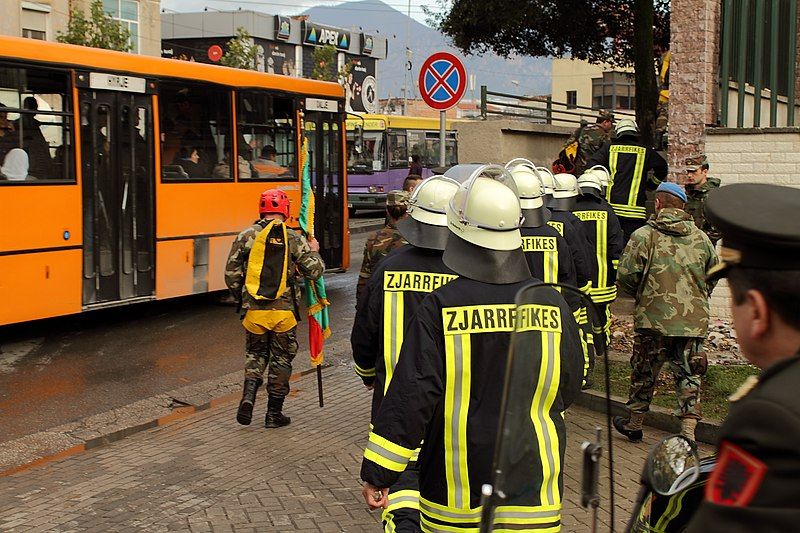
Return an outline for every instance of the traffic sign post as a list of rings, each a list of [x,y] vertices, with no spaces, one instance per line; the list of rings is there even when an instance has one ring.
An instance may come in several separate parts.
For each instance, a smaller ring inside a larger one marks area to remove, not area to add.
[[[420,93],[424,101],[432,108],[440,111],[440,166],[445,166],[446,161],[445,130],[445,119],[446,111],[456,105],[461,99],[466,91],[467,77],[463,64],[459,58],[447,52],[437,52],[426,59],[420,70],[418,85]]]

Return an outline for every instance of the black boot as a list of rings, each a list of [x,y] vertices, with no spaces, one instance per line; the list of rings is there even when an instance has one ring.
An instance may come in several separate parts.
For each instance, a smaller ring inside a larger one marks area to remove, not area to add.
[[[267,412],[265,418],[265,428],[276,428],[285,426],[290,424],[291,420],[290,418],[282,414],[282,411],[284,400],[285,399],[273,396],[269,396]]]
[[[236,418],[238,423],[245,425],[249,425],[252,420],[252,413],[258,389],[263,382],[261,378],[246,378],[244,384],[243,391],[243,395],[239,405]]]
[[[614,428],[620,433],[628,438],[632,442],[641,442],[643,437],[642,424],[644,417],[644,413],[631,413],[629,419],[619,416],[614,417],[612,421]]]

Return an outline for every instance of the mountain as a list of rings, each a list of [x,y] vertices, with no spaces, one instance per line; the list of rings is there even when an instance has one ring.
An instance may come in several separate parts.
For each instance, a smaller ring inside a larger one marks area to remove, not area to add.
[[[310,8],[304,12],[314,22],[379,35],[388,39],[388,55],[386,59],[378,61],[377,74],[379,94],[381,98],[402,96],[406,58],[405,52],[407,31],[410,36],[408,41],[412,54],[412,68],[409,77],[409,97],[418,95],[417,82],[420,67],[426,58],[436,51],[448,51],[462,58],[468,75],[472,74],[476,76],[474,95],[468,89],[465,98],[480,98],[480,85],[487,85],[490,90],[515,94],[546,94],[550,93],[551,60],[546,58],[514,57],[506,59],[493,54],[466,56],[450,45],[449,39],[438,31],[418,22],[380,0],[363,0],[355,2],[348,2],[332,6],[319,6]]]

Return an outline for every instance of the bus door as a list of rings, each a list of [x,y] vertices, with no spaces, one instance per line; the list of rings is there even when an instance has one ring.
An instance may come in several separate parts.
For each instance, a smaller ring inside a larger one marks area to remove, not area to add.
[[[84,255],[83,253],[83,306],[152,296],[154,292],[154,212],[153,116],[150,97],[144,94],[90,89],[80,91]]]
[[[313,111],[305,111],[305,134],[308,138],[309,142],[312,187],[315,193],[315,204],[316,236],[320,244],[320,253],[328,268],[339,268],[343,267],[344,213],[344,171],[342,157],[342,116],[336,113]]]

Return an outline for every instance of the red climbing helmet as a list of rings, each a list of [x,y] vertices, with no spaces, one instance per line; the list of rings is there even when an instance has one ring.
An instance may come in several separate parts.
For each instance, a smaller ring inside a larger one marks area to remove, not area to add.
[[[290,202],[289,198],[285,192],[279,189],[272,189],[262,192],[259,202],[259,215],[272,214],[279,214],[283,215],[285,219],[289,219],[289,214]]]

